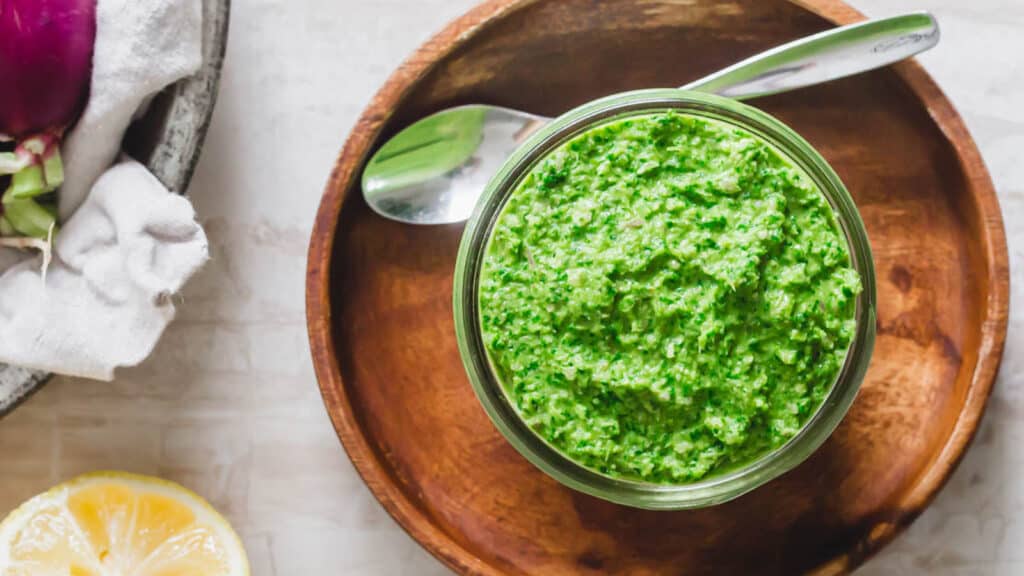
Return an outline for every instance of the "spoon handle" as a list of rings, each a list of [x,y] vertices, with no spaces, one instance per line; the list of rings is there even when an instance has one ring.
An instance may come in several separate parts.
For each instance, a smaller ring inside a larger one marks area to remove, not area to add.
[[[933,47],[939,40],[940,34],[938,24],[932,15],[926,12],[917,12],[894,17],[867,21],[837,28],[794,41],[759,54],[682,87],[684,89],[712,93],[737,99],[755,98],[834,80],[897,62]]]

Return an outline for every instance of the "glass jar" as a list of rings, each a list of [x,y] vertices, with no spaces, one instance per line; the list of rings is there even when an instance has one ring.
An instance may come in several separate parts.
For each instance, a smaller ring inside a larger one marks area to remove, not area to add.
[[[458,255],[454,279],[454,313],[457,338],[462,359],[475,393],[497,428],[519,452],[540,469],[568,487],[614,502],[646,509],[684,509],[708,506],[731,500],[787,472],[805,460],[829,437],[846,413],[858,391],[870,360],[875,338],[876,294],[873,260],[865,228],[854,203],[836,173],[810,144],[783,123],[756,108],[725,98],[697,92],[659,89],[623,93],[595,101],[568,112],[536,132],[509,158],[487,186],[464,233]],[[485,349],[480,321],[478,291],[480,273],[491,230],[509,196],[537,162],[560,145],[596,125],[625,118],[670,109],[742,127],[772,145],[809,176],[831,204],[848,244],[852,264],[861,276],[863,288],[856,302],[856,331],[843,366],[824,401],[799,432],[784,445],[739,468],[691,483],[668,485],[612,477],[585,467],[567,457],[537,434],[521,418],[496,375]]]

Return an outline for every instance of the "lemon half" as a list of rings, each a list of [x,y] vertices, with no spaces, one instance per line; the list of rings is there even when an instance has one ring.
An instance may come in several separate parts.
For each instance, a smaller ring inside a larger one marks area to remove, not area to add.
[[[244,548],[229,523],[198,495],[177,484],[155,478],[119,472],[95,472],[65,482],[23,504],[0,524],[0,576],[40,576],[44,575],[99,576],[249,576],[249,569]]]

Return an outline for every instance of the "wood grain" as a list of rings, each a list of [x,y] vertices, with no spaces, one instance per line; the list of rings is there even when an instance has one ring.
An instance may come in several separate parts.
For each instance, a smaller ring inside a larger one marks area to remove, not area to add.
[[[458,103],[485,102],[555,115],[596,97],[635,88],[679,85],[768,47],[862,17],[841,2],[766,0],[493,0],[478,7],[427,43],[397,71],[370,104],[350,136],[325,191],[310,245],[307,296],[310,342],[325,403],[346,450],[371,490],[395,519],[441,561],[463,574],[839,574],[848,572],[889,541],[924,509],[955,468],[976,430],[996,374],[1005,339],[1009,286],[1006,244],[999,207],[988,174],[958,114],[916,62],[756,102],[806,136],[834,166],[858,203],[872,242],[879,281],[877,346],[863,389],[844,422],[818,452],[794,471],[735,502],[695,512],[648,512],[610,504],[567,489],[529,465],[496,431],[477,402],[460,364],[452,326],[451,279],[461,227],[415,228],[374,217],[359,195],[358,175],[367,156],[381,140],[417,117]]]

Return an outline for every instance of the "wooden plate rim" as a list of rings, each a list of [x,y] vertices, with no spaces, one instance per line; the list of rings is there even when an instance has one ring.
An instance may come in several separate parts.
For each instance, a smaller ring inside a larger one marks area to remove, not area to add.
[[[447,566],[461,574],[497,575],[501,572],[465,549],[430,521],[398,486],[363,434],[346,393],[332,333],[331,264],[339,218],[354,171],[363,164],[371,144],[400,101],[440,60],[461,46],[479,29],[491,25],[509,13],[523,9],[539,0],[487,0],[455,20],[413,53],[384,84],[359,118],[338,158],[327,183],[315,221],[308,252],[306,306],[309,339],[316,375],[331,421],[354,466],[378,501],[409,535]],[[1008,253],[1000,208],[994,187],[979,152],[960,115],[933,80],[916,61],[909,61],[893,66],[955,150],[979,210],[979,225],[988,271],[988,299],[979,347],[978,363],[962,410],[943,449],[905,497],[907,517],[872,531],[853,561],[840,556],[820,566],[815,572],[830,573],[848,572],[877,552],[917,517],[939,492],[961,460],[978,427],[997,374],[1005,342],[1008,317],[1009,285]],[[839,0],[789,0],[840,26],[864,19],[863,14]]]

